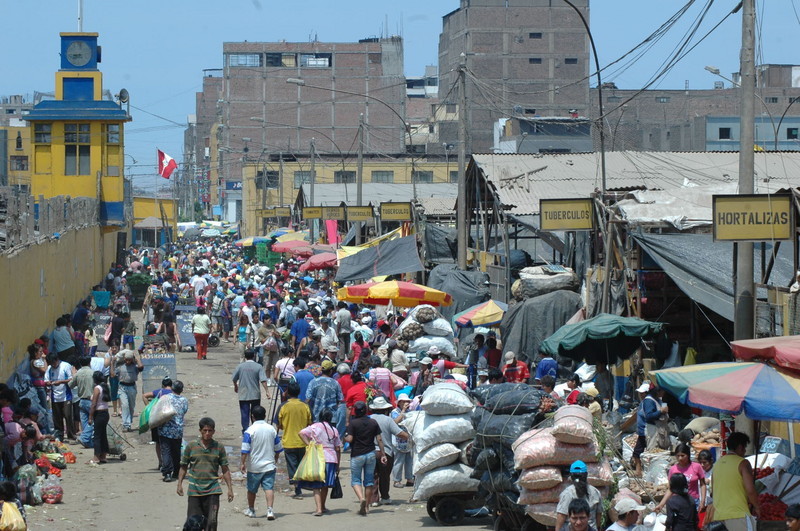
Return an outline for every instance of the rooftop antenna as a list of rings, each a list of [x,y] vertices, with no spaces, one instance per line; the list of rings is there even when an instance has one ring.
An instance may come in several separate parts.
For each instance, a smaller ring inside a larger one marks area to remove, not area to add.
[[[83,0],[78,0],[78,32],[83,32]]]

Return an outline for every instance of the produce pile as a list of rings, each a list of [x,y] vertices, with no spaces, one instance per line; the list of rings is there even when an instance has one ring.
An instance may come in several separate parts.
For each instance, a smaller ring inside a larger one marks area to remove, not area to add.
[[[760,513],[760,519],[767,521],[781,521],[785,520],[785,514],[788,506],[776,496],[764,492],[763,494],[759,495]]]
[[[448,383],[441,383],[430,386],[422,396],[421,406],[422,410],[408,413],[402,425],[411,435],[411,441],[415,448],[413,468],[415,483],[413,499],[423,501],[440,494],[477,491],[479,482],[471,477],[473,470],[466,462],[465,449],[475,435],[470,419],[470,413],[473,408],[473,401],[459,386]]]
[[[36,458],[33,464],[27,464],[19,467],[13,478],[18,490],[18,496],[21,502],[28,505],[39,505],[43,503],[53,504],[62,502],[63,491],[60,481],[62,470],[66,469],[68,464],[74,464],[77,460],[75,456],[63,442],[44,440],[36,443],[32,452]]]
[[[593,432],[592,416],[588,409],[578,406],[564,406],[556,411],[553,427],[543,428],[535,428],[523,434],[513,445],[515,469],[522,471],[519,478],[520,494],[518,503],[526,506],[526,512],[536,521],[547,526],[553,526],[555,522],[556,508],[561,492],[569,486],[567,475],[570,464],[577,460],[581,460],[588,464],[588,483],[600,489],[602,494],[607,494],[605,487],[610,487],[614,481],[610,465],[607,460],[598,461],[598,445]]]
[[[771,475],[775,472],[774,468],[768,466],[762,469],[758,468],[754,469],[755,478],[756,480],[764,478]]]
[[[398,348],[406,352],[419,353],[426,352],[430,347],[435,346],[441,351],[451,356],[455,356],[456,350],[454,344],[454,335],[452,325],[431,305],[419,305],[409,311],[405,319],[395,331],[392,337],[398,344]]]
[[[691,441],[693,446],[703,448],[703,445],[708,446],[719,446],[721,442],[720,437],[720,432],[719,428],[715,428],[706,431],[702,433],[695,434]]]
[[[547,393],[526,384],[505,383],[481,386],[473,390],[472,394],[481,405],[476,407],[472,415],[472,425],[475,429],[475,438],[468,451],[468,463],[474,467],[473,478],[480,480],[481,495],[486,497],[486,506],[492,509],[506,512],[515,511],[522,516],[524,508],[518,504],[520,489],[517,483],[521,474],[515,469],[513,445],[521,435],[542,421],[546,413],[552,412],[555,408],[555,403]]]

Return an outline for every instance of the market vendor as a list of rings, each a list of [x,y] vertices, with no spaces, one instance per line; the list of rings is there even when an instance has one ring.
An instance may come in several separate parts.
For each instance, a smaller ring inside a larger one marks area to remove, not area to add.
[[[654,428],[656,422],[662,414],[666,414],[668,410],[667,406],[661,403],[657,395],[657,388],[651,386],[649,382],[644,382],[637,390],[641,401],[637,413],[637,441],[633,451],[633,459],[636,477],[641,477],[642,471],[641,455],[647,447],[647,442],[646,433],[648,429],[648,425]]]
[[[575,499],[584,499],[588,504],[590,509],[588,514],[589,524],[591,528],[598,529],[598,522],[602,522],[603,516],[603,508],[602,497],[598,489],[588,484],[588,469],[586,464],[579,460],[572,463],[570,467],[570,473],[571,485],[561,492],[556,510],[556,521],[555,530],[561,530],[567,520],[568,510],[571,502]]]
[[[750,439],[745,433],[734,432],[728,437],[727,446],[729,453],[718,459],[713,468],[712,485],[712,491],[714,495],[714,509],[711,521],[723,521],[727,529],[731,531],[743,531],[756,528],[756,523],[753,517],[760,517],[760,506],[757,492],[754,485],[754,476],[751,464],[744,458]]]

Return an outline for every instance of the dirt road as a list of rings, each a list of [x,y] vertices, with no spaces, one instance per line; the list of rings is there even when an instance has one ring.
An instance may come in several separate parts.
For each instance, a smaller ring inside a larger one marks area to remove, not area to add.
[[[107,464],[96,466],[86,464],[92,456],[92,451],[71,445],[79,460],[63,472],[64,499],[62,504],[33,507],[28,514],[29,528],[117,530],[121,529],[152,530],[181,529],[186,515],[187,500],[176,495],[176,483],[163,483],[157,465],[154,445],[150,444],[150,434],[129,433],[125,435],[131,445],[126,449],[127,461],[111,456]],[[344,499],[329,501],[330,515],[313,518],[314,503],[310,492],[301,500],[292,500],[284,460],[280,459],[274,508],[277,518],[274,522],[265,519],[266,508],[263,496],[260,492],[255,506],[258,518],[250,519],[241,514],[247,506],[244,479],[234,480],[235,498],[232,503],[221,502],[219,529],[242,529],[254,527],[271,527],[275,529],[299,529],[323,526],[332,530],[348,530],[367,525],[374,529],[405,529],[439,527],[427,514],[423,503],[408,503],[412,488],[392,489],[393,505],[376,508],[365,518],[357,514],[358,505],[349,483],[349,458],[344,454],[341,478],[344,489]],[[178,375],[185,385],[184,396],[188,397],[190,406],[186,419],[185,440],[198,436],[198,420],[206,415],[214,418],[217,425],[216,438],[228,448],[230,461],[238,463],[241,440],[238,403],[230,378],[239,360],[231,344],[224,343],[219,347],[210,349],[207,361],[198,361],[194,352],[178,353]],[[460,529],[492,529],[490,518],[466,520]],[[112,417],[112,424],[120,428],[120,417]],[[135,412],[142,411],[140,399]]]

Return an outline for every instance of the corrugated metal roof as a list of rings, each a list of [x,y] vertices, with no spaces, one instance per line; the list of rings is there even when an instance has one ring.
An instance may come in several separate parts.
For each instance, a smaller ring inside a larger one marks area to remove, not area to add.
[[[496,192],[500,202],[515,214],[538,214],[540,199],[584,197],[601,188],[600,153],[570,153],[566,154],[477,154],[472,156],[472,164],[476,165]],[[738,152],[651,152],[618,151],[606,153],[607,190],[631,190],[635,189],[666,190],[683,187],[687,184],[708,185],[738,182]],[[755,193],[771,193],[783,188],[800,187],[800,152],[756,152],[755,157]]]
[[[456,197],[449,197],[445,198],[439,197],[428,197],[424,198],[419,198],[418,202],[422,207],[425,214],[431,216],[455,216],[456,204]]]
[[[382,202],[407,202],[415,199],[434,198],[457,198],[457,183],[428,183],[416,185],[416,196],[413,184],[364,183],[362,190],[362,203],[366,205],[371,204],[375,206]],[[314,190],[315,204],[321,206],[337,206],[343,202],[349,205],[356,205],[357,192],[355,183],[340,184],[316,184]],[[303,192],[306,198],[309,198],[310,187],[303,184]]]

